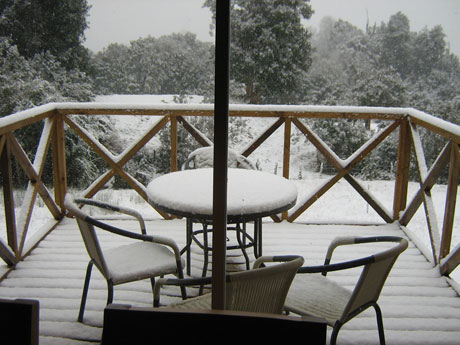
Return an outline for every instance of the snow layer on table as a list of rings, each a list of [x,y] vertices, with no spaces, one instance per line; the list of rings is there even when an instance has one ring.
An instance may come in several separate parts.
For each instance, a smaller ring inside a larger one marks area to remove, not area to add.
[[[258,171],[242,169],[229,169],[227,206],[227,215],[235,215],[256,214],[278,209],[297,200],[297,189],[289,180],[273,174]],[[213,169],[208,168],[180,171],[164,175],[152,181],[147,188],[147,193],[149,197],[155,204],[160,205],[172,210],[177,210],[193,214],[212,215],[213,205]]]

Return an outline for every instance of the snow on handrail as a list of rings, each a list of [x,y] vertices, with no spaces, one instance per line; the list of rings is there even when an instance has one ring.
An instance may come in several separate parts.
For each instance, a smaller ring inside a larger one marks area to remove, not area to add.
[[[307,115],[316,114],[327,114],[331,118],[331,114],[372,115],[400,117],[410,116],[417,123],[430,128],[445,136],[452,136],[460,140],[460,126],[413,108],[381,107],[346,106],[306,105],[261,105],[239,104],[229,104],[230,115],[235,114],[244,115],[244,113],[265,113],[274,116],[280,115],[287,116],[294,116],[303,113]],[[170,104],[160,103],[116,103],[94,102],[66,102],[62,103],[50,103],[22,111],[0,118],[0,135],[5,131],[1,129],[13,126],[15,130],[22,123],[42,119],[55,110],[65,114],[95,111],[114,114],[113,111],[123,111],[123,114],[149,114],[154,115],[157,111],[163,114],[170,112],[203,112],[212,114],[214,110],[214,105],[209,103]]]

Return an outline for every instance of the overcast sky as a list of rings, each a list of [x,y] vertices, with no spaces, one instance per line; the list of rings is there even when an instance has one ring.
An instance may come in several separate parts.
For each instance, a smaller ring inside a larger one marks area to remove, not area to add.
[[[202,7],[204,0],[87,0],[92,7],[89,14],[89,28],[85,33],[87,39],[85,45],[94,52],[99,51],[111,43],[120,43],[129,44],[130,41],[149,36],[157,37],[175,32],[192,32],[196,34],[198,39],[205,41],[213,41],[209,33],[209,25],[211,21],[211,15],[209,9]],[[315,12],[308,25],[316,27],[324,16],[331,16],[337,19],[341,18],[350,22],[363,30],[369,17],[369,24],[388,22],[389,17],[399,11],[407,15],[410,21],[412,31],[419,31],[425,26],[429,29],[439,24],[443,27],[452,52],[460,56],[460,0],[310,0],[311,5]]]

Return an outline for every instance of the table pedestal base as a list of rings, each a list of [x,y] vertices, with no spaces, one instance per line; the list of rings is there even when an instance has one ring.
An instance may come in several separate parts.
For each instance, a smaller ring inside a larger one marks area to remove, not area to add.
[[[212,249],[212,244],[209,238],[212,233],[212,222],[198,220],[191,218],[187,218],[186,243],[185,247],[181,250],[181,254],[186,253],[186,259],[187,265],[186,269],[187,275],[191,275],[191,246],[193,242],[203,251],[204,259],[201,277],[205,276],[208,269],[209,261],[209,254]],[[262,255],[262,220],[259,218],[254,221],[254,235],[252,236],[247,233],[246,222],[228,224],[227,230],[235,232],[236,238],[236,243],[227,246],[227,250],[241,250],[243,256],[245,260],[246,269],[250,269],[250,260],[246,249],[253,247],[254,251],[254,257],[256,258]],[[193,230],[194,224],[201,224],[202,228]],[[202,237],[201,241],[199,237]]]

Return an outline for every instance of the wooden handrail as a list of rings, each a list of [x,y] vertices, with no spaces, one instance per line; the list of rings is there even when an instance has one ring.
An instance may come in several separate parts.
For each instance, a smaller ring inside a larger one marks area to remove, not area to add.
[[[448,122],[412,108],[352,107],[288,105],[243,105],[231,104],[228,111],[231,117],[249,117],[272,118],[277,119],[245,148],[242,153],[247,158],[279,128],[284,125],[283,140],[283,176],[289,178],[290,170],[292,123],[319,150],[338,172],[306,200],[301,200],[294,209],[280,217],[274,216],[274,221],[288,220],[292,222],[343,177],[386,222],[399,221],[406,226],[422,203],[425,208],[434,262],[441,263],[443,274],[449,274],[459,263],[459,248],[450,254],[459,172],[459,162],[460,126]],[[213,116],[214,108],[213,104],[136,104],[132,105],[96,103],[51,103],[45,105],[0,118],[0,154],[4,203],[8,244],[0,242],[0,257],[9,265],[13,265],[24,256],[24,244],[35,199],[38,193],[56,220],[61,219],[65,213],[63,202],[67,189],[67,178],[65,152],[66,125],[84,140],[108,165],[109,169],[89,186],[84,193],[84,197],[93,197],[116,173],[120,176],[148,202],[144,186],[124,170],[124,165],[162,129],[169,123],[171,143],[171,171],[178,170],[178,126],[183,126],[201,146],[213,145],[211,141],[195,128],[185,117],[200,116]],[[393,207],[391,211],[384,209],[376,198],[363,188],[357,179],[351,175],[351,169],[378,146],[382,141],[399,129]],[[100,115],[111,115],[115,116],[138,115],[157,116],[159,120],[139,139],[118,156],[114,156],[107,149],[69,117],[71,115],[87,116]],[[305,124],[303,119],[369,120],[384,121],[390,123],[345,161],[341,159]],[[11,171],[12,155],[19,164],[30,181],[20,222],[16,220],[14,209],[13,178]],[[34,161],[30,162],[15,136],[14,131],[41,121],[45,123]],[[426,164],[419,134],[420,127],[447,139],[447,145],[430,169]],[[433,204],[429,193],[441,173],[448,168],[449,175],[443,224],[438,230]],[[52,154],[52,162],[54,174],[54,199],[41,180],[41,175],[50,147]],[[410,163],[413,157],[420,176],[420,188],[411,202],[407,202]],[[170,219],[169,215],[159,212],[166,219]]]

